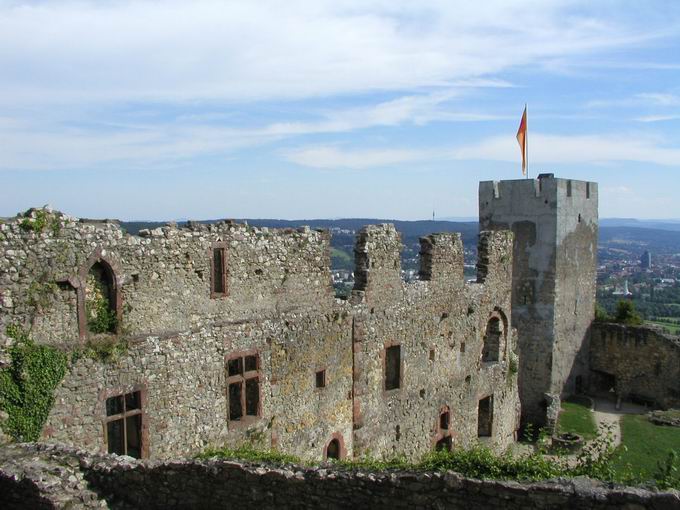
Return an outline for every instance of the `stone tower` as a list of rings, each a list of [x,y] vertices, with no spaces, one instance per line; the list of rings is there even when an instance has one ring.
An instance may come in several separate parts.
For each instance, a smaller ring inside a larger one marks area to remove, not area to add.
[[[587,376],[587,353],[590,326],[594,317],[598,228],[598,192],[596,183],[556,178],[551,174],[541,174],[538,179],[479,182],[479,208],[480,230],[511,229],[515,234],[513,273],[512,307],[513,323],[517,327],[520,358],[519,382],[523,422],[538,425],[550,424],[559,409],[559,398],[581,390]]]

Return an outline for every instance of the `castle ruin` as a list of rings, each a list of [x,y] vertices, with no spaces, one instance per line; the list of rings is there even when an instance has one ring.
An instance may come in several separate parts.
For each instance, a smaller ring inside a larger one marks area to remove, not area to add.
[[[79,220],[58,213],[34,212],[0,225],[0,290],[1,302],[0,329],[19,324],[35,342],[70,351],[115,342],[127,346],[116,359],[102,360],[86,355],[77,356],[55,393],[55,402],[42,432],[42,439],[78,446],[91,451],[124,454],[135,457],[166,458],[193,454],[209,446],[249,443],[262,448],[274,448],[309,460],[368,456],[417,458],[431,449],[464,446],[480,440],[500,449],[512,443],[519,425],[520,407],[517,386],[516,330],[512,326],[512,232],[481,232],[477,283],[466,283],[463,274],[463,246],[458,234],[433,234],[421,239],[421,280],[406,285],[400,278],[400,236],[391,225],[366,226],[358,235],[355,250],[357,283],[349,301],[336,300],[330,279],[330,238],[327,232],[307,229],[275,230],[223,222],[211,225],[191,223],[184,229],[171,225],[134,235],[125,234],[116,222]],[[49,226],[39,230],[31,226],[39,220]]]

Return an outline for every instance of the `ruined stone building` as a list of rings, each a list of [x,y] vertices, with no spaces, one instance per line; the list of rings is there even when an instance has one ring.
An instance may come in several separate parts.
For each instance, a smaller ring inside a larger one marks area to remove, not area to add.
[[[307,459],[405,456],[413,460],[434,448],[453,448],[481,441],[501,450],[515,439],[520,422],[551,423],[561,397],[590,388],[615,391],[622,398],[637,396],[664,407],[680,404],[680,341],[642,329],[594,324],[597,236],[597,184],[542,175],[537,179],[479,183],[480,227],[476,283],[464,281],[463,248],[459,234],[432,234],[421,239],[419,281],[401,281],[400,236],[391,224],[367,226],[358,233],[355,248],[355,287],[349,300],[336,299],[331,282],[329,232],[307,228],[278,230],[231,223],[172,225],[127,235],[115,221],[80,220],[40,209],[0,224],[0,339],[6,348],[12,341],[6,327],[19,325],[36,342],[74,353],[42,433],[42,439],[78,446],[94,452],[112,452],[138,457],[167,458],[191,454],[210,446],[250,444],[260,448],[273,448]],[[97,356],[112,345],[118,356]]]
[[[135,235],[125,234],[116,222],[80,220],[44,210],[35,210],[0,225],[0,329],[19,324],[36,342],[78,353],[55,392],[55,400],[41,437],[95,451],[159,458],[193,454],[208,446],[247,444],[276,449],[308,459],[404,455],[413,459],[434,448],[451,448],[481,440],[501,449],[512,442],[520,421],[517,384],[516,331],[512,325],[512,232],[481,232],[477,283],[466,283],[463,274],[463,248],[459,234],[435,234],[422,238],[420,280],[405,285],[400,276],[400,236],[391,225],[368,226],[359,232],[355,246],[356,284],[350,301],[335,299],[330,276],[330,238],[326,231],[254,228],[229,222],[207,225],[191,223],[184,229],[171,225]],[[103,359],[81,352],[113,343],[121,347],[118,357]]]

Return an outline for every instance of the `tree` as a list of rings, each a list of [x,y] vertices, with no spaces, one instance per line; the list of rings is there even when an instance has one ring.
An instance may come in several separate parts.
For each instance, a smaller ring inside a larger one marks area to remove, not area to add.
[[[621,300],[617,304],[614,320],[617,322],[629,325],[638,325],[642,324],[642,319],[636,310],[633,301]]]

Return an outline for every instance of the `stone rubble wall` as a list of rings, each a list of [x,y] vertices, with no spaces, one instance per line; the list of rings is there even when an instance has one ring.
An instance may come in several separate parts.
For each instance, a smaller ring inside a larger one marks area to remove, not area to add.
[[[415,460],[430,450],[441,434],[450,435],[455,447],[477,440],[477,401],[493,395],[493,426],[489,444],[499,448],[509,445],[518,426],[517,374],[510,367],[517,347],[510,309],[513,235],[505,231],[480,234],[480,283],[465,284],[463,277],[462,243],[459,235],[435,234],[422,239],[424,280],[405,284],[400,277],[400,237],[392,225],[368,226],[357,234],[357,284],[349,301],[335,300],[330,278],[329,235],[324,231],[256,228],[225,222],[212,225],[167,226],[133,236],[124,233],[114,221],[91,222],[48,211],[49,227],[37,233],[21,225],[38,217],[37,211],[0,225],[0,328],[21,323],[35,341],[71,350],[101,343],[102,338],[82,331],[82,280],[93,263],[104,259],[112,268],[120,298],[118,335],[107,337],[127,346],[115,359],[105,360],[82,356],[74,362],[55,394],[55,403],[42,433],[45,440],[72,444],[98,452],[106,451],[105,399],[133,391],[142,391],[144,456],[159,459],[193,454],[209,446],[251,444],[260,448],[274,448],[306,459],[321,460],[331,439],[338,438],[346,457],[405,455]],[[226,367],[229,357],[248,351],[258,354],[259,363],[260,416],[241,421],[230,421]],[[402,384],[398,391],[383,392],[385,346],[401,344]],[[480,363],[486,327],[492,316],[503,319],[500,362]],[[225,248],[228,292],[223,298],[210,295],[212,247]],[[439,430],[439,414],[447,407],[450,411],[450,430]],[[326,387],[316,388],[316,371],[325,370]]]
[[[342,471],[329,466],[306,468],[294,466],[280,467],[220,460],[137,461],[126,457],[95,455],[55,445],[25,444],[0,448],[0,503],[7,510],[30,508],[143,508],[156,509],[248,507],[267,509],[439,508],[464,509],[620,509],[680,509],[679,491],[657,492],[636,488],[611,486],[583,478],[527,483],[469,479],[455,473]]]
[[[10,322],[23,325],[37,342],[77,346],[79,340],[76,304],[77,286],[83,283],[80,273],[101,257],[114,268],[123,303],[119,332],[126,335],[163,334],[202,326],[205,321],[226,316],[233,318],[249,317],[256,313],[275,313],[297,309],[317,309],[330,306],[334,300],[330,274],[330,239],[328,233],[307,228],[279,230],[235,224],[227,221],[209,225],[191,223],[189,227],[179,228],[173,225],[140,232],[140,236],[126,235],[115,221],[96,222],[76,219],[57,213],[49,213],[53,225],[39,233],[21,227],[26,217],[0,224],[0,339],[8,343],[4,330]],[[216,243],[227,247],[228,295],[220,299],[210,299],[211,265],[210,250]]]
[[[664,408],[680,408],[680,337],[666,334],[655,328],[640,326],[629,326],[613,323],[593,323],[590,350],[590,387],[592,391],[605,390],[603,376],[613,376],[615,380],[615,393],[623,399],[635,399],[645,401]]]

